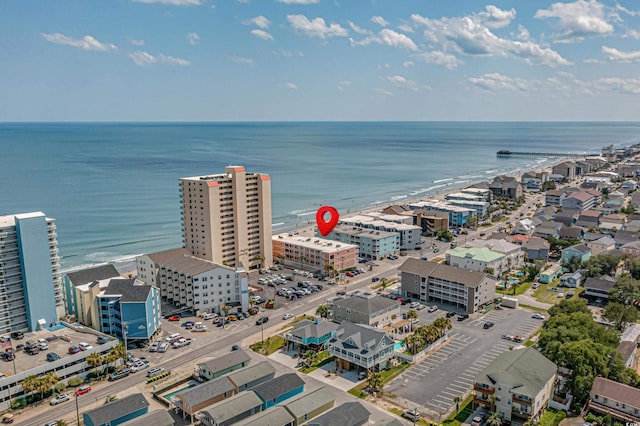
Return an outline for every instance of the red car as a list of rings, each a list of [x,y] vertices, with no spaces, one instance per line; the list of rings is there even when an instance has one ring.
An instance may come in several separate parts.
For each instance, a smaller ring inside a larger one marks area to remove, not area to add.
[[[180,317],[174,316],[170,316],[168,319],[169,321],[174,322],[178,322],[182,319]]]
[[[88,385],[84,385],[82,386],[75,391],[76,395],[82,395],[86,394],[92,390],[90,386]]]
[[[81,351],[79,347],[75,346],[73,346],[69,348],[68,351],[69,354],[75,354],[80,352]]]

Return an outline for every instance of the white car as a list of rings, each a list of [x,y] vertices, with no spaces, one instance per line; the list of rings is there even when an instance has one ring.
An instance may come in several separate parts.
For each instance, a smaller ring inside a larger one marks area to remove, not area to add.
[[[70,400],[70,395],[65,393],[66,394],[61,394],[55,397],[50,401],[50,405],[56,405]]]
[[[283,320],[286,320],[294,317],[294,315],[290,313],[285,313],[282,317]]]
[[[83,351],[89,350],[94,348],[93,347],[93,346],[85,342],[80,342],[78,345],[79,348]]]
[[[149,352],[157,352],[160,344],[157,340],[156,342],[153,342],[151,346],[149,348]]]
[[[538,313],[534,313],[531,318],[538,319],[544,320],[545,318],[544,316]]]
[[[434,305],[432,306],[428,309],[429,314],[430,313],[434,312],[438,310],[438,307]]]

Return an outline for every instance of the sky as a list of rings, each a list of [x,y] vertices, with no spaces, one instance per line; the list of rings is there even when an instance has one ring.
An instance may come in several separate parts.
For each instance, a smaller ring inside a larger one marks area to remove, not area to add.
[[[423,0],[1,0],[0,5],[0,121],[414,121],[640,121],[640,1],[632,0],[531,1]]]

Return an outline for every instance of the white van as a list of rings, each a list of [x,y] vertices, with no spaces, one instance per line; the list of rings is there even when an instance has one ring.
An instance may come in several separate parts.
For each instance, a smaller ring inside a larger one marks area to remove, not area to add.
[[[153,377],[163,373],[164,371],[165,373],[165,369],[161,367],[157,367],[150,369],[147,373],[147,377]]]
[[[180,338],[180,333],[174,333],[172,334],[166,338],[166,341],[169,341]]]

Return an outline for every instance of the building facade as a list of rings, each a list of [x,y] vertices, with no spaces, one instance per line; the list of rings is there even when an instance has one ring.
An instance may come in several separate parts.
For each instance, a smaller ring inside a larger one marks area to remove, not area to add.
[[[183,233],[183,245],[192,255],[219,264],[241,267],[247,270],[273,265],[272,246],[271,180],[267,174],[246,172],[243,166],[227,166],[224,174],[179,178],[180,184],[181,210]]]
[[[100,292],[106,287],[111,279],[122,278],[118,271],[112,264],[108,264],[69,273],[65,275],[63,280],[65,296],[65,307],[66,313],[74,316],[77,321],[86,326],[99,330],[100,328],[100,314],[97,309],[95,299]]]
[[[64,314],[64,302],[59,260],[56,228],[54,219],[48,218],[41,212],[0,216],[0,333],[6,333],[18,330],[38,330],[56,323],[59,317]]]
[[[285,265],[297,268],[320,271],[326,271],[330,267],[337,271],[352,267],[357,264],[358,250],[358,245],[343,242],[339,242],[317,237],[306,237],[299,235],[285,233],[273,236],[272,240],[274,257],[281,263]]]
[[[427,200],[410,204],[409,207],[413,210],[421,209],[429,211],[446,212],[449,216],[449,226],[452,228],[458,228],[463,226],[467,221],[469,217],[475,216],[475,210],[463,207],[456,206],[436,200]]]
[[[614,421],[619,421],[624,423],[631,424],[640,422],[640,389],[626,385],[601,377],[596,377],[589,395],[588,409],[599,415],[610,415]]]
[[[394,356],[394,341],[383,331],[370,326],[343,321],[338,328],[334,337],[330,340],[329,347],[329,354],[336,357],[336,365],[343,369],[350,370],[355,368],[359,370],[380,371],[388,368],[389,362]]]
[[[333,317],[334,321],[340,322],[344,320],[359,324],[363,324],[378,327],[383,327],[391,324],[400,314],[400,302],[377,295],[365,293],[362,293],[342,299],[335,299],[333,302]]]
[[[359,258],[370,260],[378,260],[390,255],[399,253],[400,249],[400,234],[396,232],[381,231],[373,229],[344,225],[337,225],[328,237],[336,241],[357,246]]]
[[[446,251],[446,259],[448,264],[456,268],[462,268],[471,271],[479,271],[477,272],[492,271],[490,273],[495,276],[499,276],[504,272],[508,272],[505,254],[497,252],[485,247],[457,247]]]
[[[390,215],[373,212],[374,213],[358,215],[340,219],[339,224],[346,225],[346,229],[355,227],[391,233],[397,233],[399,236],[399,249],[412,249],[420,245],[422,228],[412,223],[406,223],[412,220],[406,216],[394,215]]]

